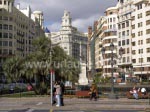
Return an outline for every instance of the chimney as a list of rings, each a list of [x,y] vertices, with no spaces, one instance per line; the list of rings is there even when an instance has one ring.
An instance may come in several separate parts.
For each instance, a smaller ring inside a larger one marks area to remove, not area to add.
[[[96,33],[97,31],[97,29],[98,21],[94,21],[94,29],[93,29]]]
[[[89,26],[88,29],[88,38],[90,38],[92,34],[92,26]]]

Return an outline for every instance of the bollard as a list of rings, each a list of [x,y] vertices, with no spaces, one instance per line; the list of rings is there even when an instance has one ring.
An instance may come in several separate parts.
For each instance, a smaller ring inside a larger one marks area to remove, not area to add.
[[[150,104],[150,92],[148,96],[149,102],[149,106]]]

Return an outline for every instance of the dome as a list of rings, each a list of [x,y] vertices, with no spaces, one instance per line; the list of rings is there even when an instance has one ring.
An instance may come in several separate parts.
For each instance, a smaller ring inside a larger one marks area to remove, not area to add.
[[[46,27],[44,31],[46,33],[50,33],[50,30]]]

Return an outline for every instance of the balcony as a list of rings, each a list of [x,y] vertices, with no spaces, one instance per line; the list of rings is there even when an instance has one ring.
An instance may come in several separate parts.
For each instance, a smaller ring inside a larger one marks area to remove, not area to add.
[[[149,2],[149,0],[135,0],[134,3],[135,4],[137,4],[143,2]]]

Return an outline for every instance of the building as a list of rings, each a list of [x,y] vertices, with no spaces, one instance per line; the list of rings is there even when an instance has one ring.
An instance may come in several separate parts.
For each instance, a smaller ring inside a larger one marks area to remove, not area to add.
[[[91,73],[94,74],[100,72],[102,72],[102,75],[105,77],[109,77],[111,76],[111,72],[112,70],[110,61],[111,53],[110,48],[109,46],[112,41],[115,46],[115,50],[113,51],[114,55],[117,55],[117,22],[117,7],[111,7],[107,9],[105,13],[106,14],[105,16],[101,16],[97,22],[95,23],[94,21],[94,27],[95,27],[90,39],[90,45],[91,47],[90,52],[91,58],[88,59],[92,59],[88,61],[91,62]],[[114,77],[116,77],[118,76],[117,69],[117,59],[115,59],[114,67],[115,67],[114,73]],[[105,53],[103,56],[101,50],[103,46],[105,49]],[[93,71],[95,72],[92,72]]]
[[[32,45],[32,40],[39,37],[40,36],[44,36],[43,27],[43,14],[41,11],[37,11],[33,13],[32,14],[31,9],[29,5],[26,9],[20,9],[20,5],[18,3],[16,7],[14,5],[14,0],[0,0],[0,60],[1,66],[2,68],[2,63],[8,58],[14,56],[24,57],[33,52],[34,50],[33,46]]]
[[[87,59],[87,43],[88,37],[87,39],[87,34],[83,33],[78,31],[77,28],[73,27],[72,24],[72,19],[70,14],[71,13],[65,10],[62,19],[61,27],[59,32],[51,32],[51,39],[53,44],[58,44],[63,48],[66,53],[76,59],[81,62],[81,61],[85,63],[86,63]]]
[[[130,78],[130,75],[132,75],[133,66],[132,63],[132,47],[131,42],[132,44],[132,37],[131,39],[132,35],[131,36],[132,32],[132,15],[131,15],[134,10],[133,0],[118,0],[118,12],[119,10],[118,15],[118,54],[119,52],[119,48],[121,48],[121,46],[124,50],[122,54],[121,61],[118,62],[118,66],[120,69],[119,71],[122,76],[125,80],[128,78]]]
[[[51,39],[52,43],[53,44],[57,44],[70,56],[76,59],[80,62],[81,69],[81,73],[79,74],[79,78],[78,83],[82,85],[84,85],[88,84],[87,73],[87,47],[88,41],[87,34],[78,31],[77,28],[72,26],[72,19],[70,14],[71,13],[65,10],[62,19],[61,27],[59,32],[54,32],[48,33],[48,31],[46,31],[46,36]]]
[[[140,79],[141,80],[146,80],[148,79],[148,75],[150,75],[150,0],[134,0],[133,5],[135,6],[134,8],[134,12],[132,12],[132,44],[131,43],[132,49],[132,65],[134,69],[134,75]]]
[[[117,54],[117,45],[118,47],[117,40],[117,23],[118,21],[117,16],[118,12],[117,7],[111,7],[107,9],[106,8],[105,15],[106,13],[104,21],[101,22],[101,27],[102,25],[101,31],[101,35],[99,35],[99,37],[101,41],[101,47],[105,48],[105,52],[103,55],[101,51],[100,54],[101,52],[101,62],[103,69],[103,76],[106,77],[111,77],[112,69],[112,65],[111,67],[112,63],[111,60],[112,54],[111,54],[112,52],[110,47],[110,43],[113,43],[114,44],[113,55],[113,68],[114,66],[113,70],[114,72],[113,77],[118,77],[117,66],[117,59],[118,61]]]
[[[118,25],[118,47],[122,47],[124,50],[122,57],[122,59],[118,65],[121,68],[120,71],[125,77],[126,81],[129,79],[133,79],[135,77],[139,79],[140,79],[141,82],[144,78],[146,81],[149,76],[150,66],[150,59],[149,55],[150,51],[149,45],[150,43],[149,35],[150,27],[149,29],[150,10],[149,12],[150,6],[150,1],[148,0],[118,0],[118,7],[119,11],[118,16],[119,20]]]

